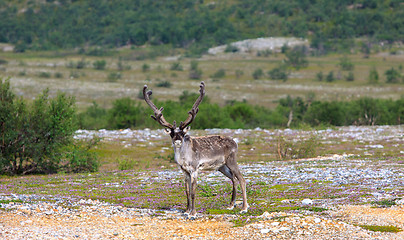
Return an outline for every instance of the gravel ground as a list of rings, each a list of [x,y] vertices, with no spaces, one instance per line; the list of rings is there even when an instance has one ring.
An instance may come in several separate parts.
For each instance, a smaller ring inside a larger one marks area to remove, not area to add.
[[[317,199],[315,191],[310,199],[284,199],[285,203],[297,205],[311,205],[328,210],[318,213],[306,210],[264,213],[259,217],[219,214],[199,214],[198,220],[188,221],[183,217],[181,211],[176,209],[162,210],[128,208],[90,199],[79,199],[67,196],[55,196],[12,194],[0,187],[0,227],[0,239],[234,239],[238,238],[245,239],[404,239],[404,232],[392,233],[368,231],[358,225],[394,226],[404,230],[404,173],[402,157],[404,153],[404,130],[402,126],[391,127],[383,126],[380,127],[347,127],[317,131],[277,130],[205,130],[209,134],[223,133],[241,139],[247,135],[251,137],[258,136],[271,142],[276,135],[305,137],[315,134],[321,137],[321,142],[339,142],[356,141],[361,142],[360,149],[364,154],[360,156],[352,154],[333,155],[301,160],[267,162],[241,165],[243,173],[250,184],[261,182],[272,186],[284,184],[286,186],[313,184],[313,190],[324,188],[341,195]],[[77,131],[76,138],[88,138],[96,135],[101,137],[106,141],[119,141],[123,144],[134,144],[159,140],[166,136],[160,130],[86,131]],[[162,182],[180,178],[181,173],[176,170],[163,170],[141,174],[142,181],[158,180]],[[386,146],[395,149],[396,157],[367,158],[362,156],[372,155],[373,150],[382,149]],[[226,180],[222,175],[215,173],[207,173],[200,176],[199,183],[217,184]],[[370,202],[388,200],[392,206],[368,205]],[[241,226],[235,226],[233,221],[243,218],[248,224]]]
[[[158,211],[146,209],[137,209],[120,207],[88,199],[74,202],[69,200],[54,202],[49,201],[32,203],[20,202],[22,198],[26,201],[29,196],[1,196],[2,201],[8,200],[8,204],[2,204],[0,227],[0,238],[5,239],[234,239],[238,238],[245,239],[359,239],[404,239],[404,232],[392,233],[371,232],[353,224],[380,225],[394,225],[404,228],[404,205],[400,204],[390,208],[377,209],[366,206],[343,206],[322,215],[283,213],[270,213],[266,212],[254,222],[241,227],[235,227],[228,221],[238,216],[225,215],[201,216],[196,221],[186,221],[179,211]]]

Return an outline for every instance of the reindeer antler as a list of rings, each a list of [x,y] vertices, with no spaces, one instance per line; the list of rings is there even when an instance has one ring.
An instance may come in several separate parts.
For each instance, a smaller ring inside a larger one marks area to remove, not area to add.
[[[194,119],[199,110],[198,106],[202,101],[205,94],[205,83],[202,81],[200,85],[200,91],[199,89],[200,95],[194,104],[192,108],[188,113],[189,115],[187,119],[183,122],[181,122],[179,128],[182,130],[186,128]]]
[[[149,96],[152,95],[152,91],[150,90],[146,92],[147,88],[147,85],[144,85],[143,91],[143,95],[146,102],[153,110],[154,112],[154,117],[152,114],[151,117],[152,118],[158,122],[159,124],[163,126],[171,129],[175,129],[176,127],[176,123],[175,120],[173,125],[167,122],[164,118],[162,112],[164,109],[162,106],[159,110],[152,102]]]

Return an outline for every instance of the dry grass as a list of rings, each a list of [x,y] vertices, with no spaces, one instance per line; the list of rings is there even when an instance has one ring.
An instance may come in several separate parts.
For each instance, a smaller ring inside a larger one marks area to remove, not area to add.
[[[109,107],[114,99],[125,97],[136,98],[144,84],[148,84],[155,92],[159,99],[164,100],[168,99],[177,100],[179,95],[184,91],[195,92],[195,88],[198,84],[196,80],[189,80],[189,71],[191,59],[183,58],[178,59],[163,57],[152,60],[137,61],[127,60],[121,61],[128,68],[118,71],[118,59],[120,55],[130,53],[118,53],[113,56],[99,57],[80,56],[69,53],[47,53],[27,53],[21,54],[3,53],[1,57],[9,62],[0,69],[0,77],[11,77],[11,83],[16,93],[28,99],[35,98],[44,88],[49,88],[53,94],[60,91],[75,95],[80,109],[87,107],[95,100],[102,107]],[[345,77],[349,72],[340,70],[338,65],[342,55],[332,55],[321,57],[309,57],[309,67],[298,70],[291,69],[291,74],[287,82],[269,80],[266,76],[259,80],[254,80],[252,74],[256,68],[261,68],[265,73],[281,63],[285,56],[279,53],[264,57],[258,57],[253,54],[249,55],[240,55],[227,53],[219,56],[206,56],[197,60],[203,73],[201,79],[207,83],[208,95],[212,101],[222,105],[229,100],[246,100],[251,103],[269,107],[276,106],[276,101],[289,95],[295,97],[299,96],[304,98],[313,92],[318,100],[349,100],[364,96],[396,99],[400,97],[404,91],[404,86],[400,84],[385,84],[384,72],[392,67],[399,69],[404,59],[404,55],[390,55],[386,53],[371,54],[369,58],[365,58],[360,54],[356,54],[347,56],[354,65],[353,73],[356,79],[352,82],[348,82],[343,79],[330,83],[316,81],[316,74],[321,71],[325,76],[332,70],[335,76]],[[376,67],[380,78],[378,85],[368,85],[367,80],[369,72],[372,67]],[[92,62],[103,59],[107,62],[106,70],[94,70]],[[69,68],[67,64],[77,62],[83,60],[88,64],[83,69]],[[115,81],[109,81],[107,76],[111,73],[120,71],[122,78]],[[225,77],[217,79],[210,78],[218,69],[225,69]],[[155,85],[161,81],[168,81],[172,83],[172,88],[160,88]],[[174,61],[180,62],[184,71],[169,70]],[[39,76],[40,72],[50,73],[51,77],[45,78]],[[143,64],[151,66],[149,71],[142,71]],[[58,72],[62,77],[54,77]],[[243,73],[237,76],[236,71]]]

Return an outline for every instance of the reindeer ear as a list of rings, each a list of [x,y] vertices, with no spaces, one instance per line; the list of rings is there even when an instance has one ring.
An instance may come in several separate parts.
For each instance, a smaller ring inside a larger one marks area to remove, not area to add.
[[[191,129],[190,125],[189,127],[188,125],[183,131],[185,134]]]
[[[167,128],[164,129],[166,134],[169,135],[171,134],[171,129]]]

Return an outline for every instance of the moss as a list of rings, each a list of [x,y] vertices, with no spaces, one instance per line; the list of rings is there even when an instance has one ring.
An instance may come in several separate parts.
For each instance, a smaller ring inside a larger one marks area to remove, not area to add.
[[[383,200],[370,202],[374,205],[376,205],[376,207],[390,207],[396,205],[395,199],[385,199]]]
[[[368,225],[357,225],[359,226],[370,231],[381,232],[388,232],[395,233],[400,232],[403,230],[399,228],[394,226],[386,226]]]

